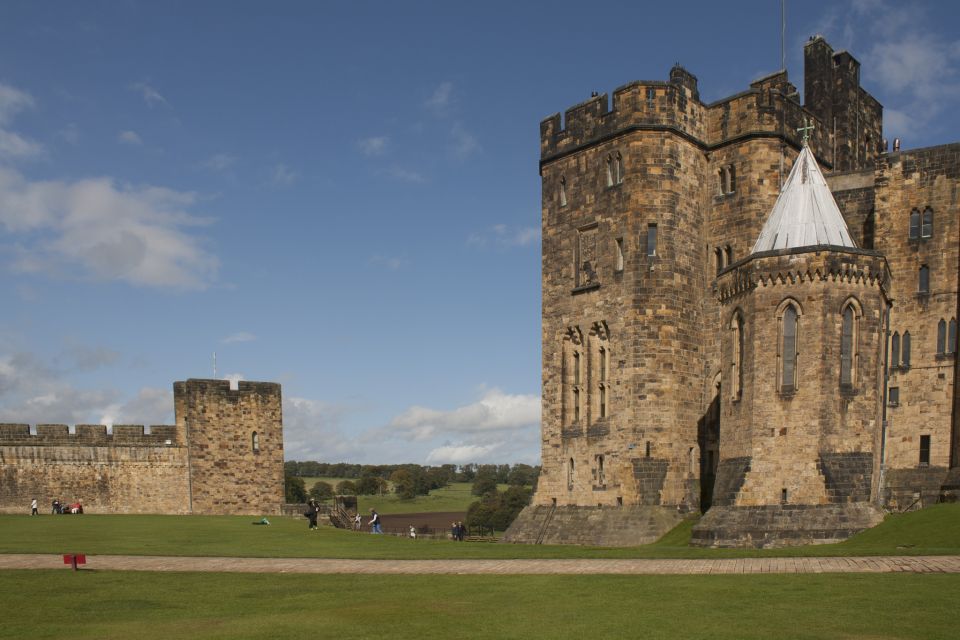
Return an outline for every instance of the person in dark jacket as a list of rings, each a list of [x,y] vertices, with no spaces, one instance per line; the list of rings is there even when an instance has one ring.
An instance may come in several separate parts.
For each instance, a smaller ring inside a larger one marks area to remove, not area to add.
[[[308,510],[306,514],[309,520],[309,529],[313,530],[318,528],[318,518],[319,506],[315,499],[311,499],[308,504]]]

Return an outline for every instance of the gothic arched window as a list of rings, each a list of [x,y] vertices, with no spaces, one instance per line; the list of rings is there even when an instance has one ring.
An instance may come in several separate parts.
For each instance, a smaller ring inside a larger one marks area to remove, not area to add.
[[[624,164],[623,160],[622,155],[618,152],[616,156],[615,167],[615,184],[622,184],[624,179]]]
[[[613,161],[612,157],[608,155],[606,159],[606,186],[610,187],[614,185],[614,170]]]
[[[841,350],[841,361],[840,382],[841,386],[849,387],[853,386],[855,378],[855,368],[854,363],[855,357],[857,329],[857,318],[853,304],[847,304],[842,313]]]
[[[566,183],[566,179],[562,176],[559,183],[559,196],[560,206],[562,207],[567,205]]]
[[[792,300],[782,303],[780,315],[780,339],[779,343],[780,351],[779,355],[780,359],[779,373],[780,377],[780,392],[787,394],[792,393],[798,386],[798,374],[797,367],[798,355],[799,311],[796,303]]]

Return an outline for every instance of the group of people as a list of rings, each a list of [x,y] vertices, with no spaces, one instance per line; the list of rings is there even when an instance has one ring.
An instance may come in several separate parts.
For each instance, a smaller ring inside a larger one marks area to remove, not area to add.
[[[64,504],[58,499],[54,499],[51,504],[51,514],[83,514],[83,505],[78,500],[76,503],[68,504]],[[31,501],[31,516],[39,515],[38,504],[38,499],[34,497]]]
[[[451,531],[451,538],[456,541],[463,541],[465,536],[467,535],[467,529],[462,521],[452,522]]]

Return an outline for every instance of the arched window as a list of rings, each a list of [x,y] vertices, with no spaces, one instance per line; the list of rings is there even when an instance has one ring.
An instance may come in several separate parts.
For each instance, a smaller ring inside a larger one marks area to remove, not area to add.
[[[722,249],[718,246],[715,250],[716,275],[719,275],[724,267],[724,258]]]
[[[259,436],[258,432],[254,431],[251,437],[251,444],[253,453],[258,453],[260,450],[260,445]]]
[[[738,310],[733,316],[730,323],[731,337],[731,400],[735,402],[739,401],[742,396],[742,389],[743,373],[742,373],[744,349],[744,322],[743,317]]]
[[[615,176],[616,180],[615,179],[616,184],[622,184],[624,179],[624,165],[622,155],[618,152],[616,156],[615,168],[616,174]]]
[[[726,245],[725,250],[725,266],[729,267],[733,261],[733,251],[730,245]]]
[[[560,206],[562,207],[567,205],[566,183],[566,179],[562,176],[559,183],[559,196]]]
[[[905,331],[902,337],[901,360],[901,366],[905,368],[910,368],[911,348],[911,337],[909,331]]]
[[[920,213],[917,209],[913,209],[910,214],[909,221],[909,240],[920,239],[921,223],[921,217]]]
[[[924,211],[923,210],[921,232],[920,236],[923,238],[930,238],[933,234],[933,211],[930,207],[926,207]]]
[[[854,310],[852,305],[847,305],[842,314],[841,355],[841,365],[840,382],[841,386],[853,386],[854,334],[855,336],[855,317]]]
[[[937,355],[943,355],[948,352],[946,348],[947,325],[944,319],[940,319],[937,329]]]
[[[922,265],[919,270],[919,274],[918,293],[930,293],[929,272],[929,267],[926,265]]]
[[[728,177],[728,171],[726,166],[718,168],[718,191],[719,195],[723,195],[727,193]]]
[[[780,365],[779,369],[780,375],[780,392],[787,394],[792,393],[798,386],[797,364],[798,356],[798,341],[799,317],[798,308],[793,301],[789,301],[782,308],[780,320]]]
[[[899,367],[900,359],[900,337],[899,332],[894,332],[894,333],[891,339],[891,346],[890,357],[891,367],[895,368]]]
[[[613,161],[612,157],[608,155],[606,159],[606,186],[610,187],[614,185],[614,170]]]

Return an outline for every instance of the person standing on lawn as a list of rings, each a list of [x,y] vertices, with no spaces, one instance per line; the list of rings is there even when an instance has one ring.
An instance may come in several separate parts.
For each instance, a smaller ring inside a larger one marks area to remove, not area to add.
[[[371,508],[371,518],[369,522],[371,529],[371,533],[376,534],[382,534],[380,515],[375,511],[376,510]]]
[[[38,515],[39,515],[38,510],[38,500],[34,497],[31,502],[31,516]]]

